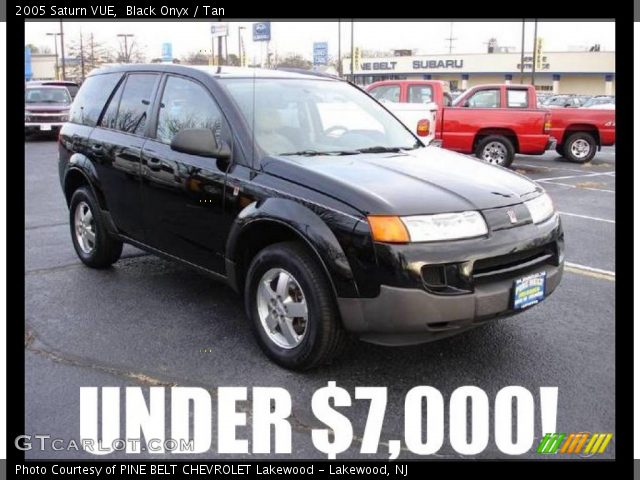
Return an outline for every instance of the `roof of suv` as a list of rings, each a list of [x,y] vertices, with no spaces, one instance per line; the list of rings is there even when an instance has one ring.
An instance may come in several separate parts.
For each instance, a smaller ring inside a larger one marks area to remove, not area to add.
[[[195,66],[172,64],[159,64],[120,64],[108,66],[92,71],[90,75],[106,73],[146,71],[147,72],[167,72],[179,74],[187,74],[196,72],[202,72],[214,78],[276,78],[299,79],[307,79],[310,77],[329,80],[340,80],[339,78],[311,71],[291,71],[271,69],[239,67],[225,66]]]

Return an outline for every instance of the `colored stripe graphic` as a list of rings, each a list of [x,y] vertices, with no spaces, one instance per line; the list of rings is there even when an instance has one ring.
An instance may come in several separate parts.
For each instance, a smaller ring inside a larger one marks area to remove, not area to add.
[[[563,439],[565,438],[566,434],[562,433],[547,433],[543,438],[540,443],[537,449],[537,453],[550,454],[556,453]]]
[[[598,453],[603,454],[613,437],[613,433],[605,433],[575,432],[570,434],[560,433],[548,433],[544,435],[539,444],[536,451],[540,454],[579,454],[592,455]],[[587,444],[583,451],[585,443]]]

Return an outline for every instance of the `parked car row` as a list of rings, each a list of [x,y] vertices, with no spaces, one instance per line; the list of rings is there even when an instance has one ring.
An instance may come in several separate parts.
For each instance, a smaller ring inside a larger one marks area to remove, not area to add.
[[[552,148],[567,160],[579,163],[589,162],[601,146],[615,144],[615,111],[603,108],[599,111],[586,108],[558,108],[540,107],[535,89],[532,85],[507,84],[479,85],[467,90],[453,100],[445,82],[434,80],[389,80],[371,84],[366,89],[372,96],[380,101],[413,131],[419,135],[427,123],[434,142],[445,148],[464,153],[473,154],[487,162],[509,167],[516,153],[534,155],[539,155]],[[399,106],[406,103],[423,104],[422,118],[416,122],[415,112],[411,118]],[[393,103],[384,100],[393,98]]]
[[[595,96],[567,94],[556,95],[542,94],[538,93],[538,105],[543,108],[590,108],[615,109],[615,96],[607,95],[599,95]]]

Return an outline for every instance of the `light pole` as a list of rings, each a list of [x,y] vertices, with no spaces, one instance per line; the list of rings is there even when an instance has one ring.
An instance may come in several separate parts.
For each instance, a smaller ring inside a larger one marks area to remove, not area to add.
[[[538,25],[537,18],[534,22],[534,38],[533,45],[532,66],[531,81],[531,85],[535,86],[535,79],[536,65],[537,57],[536,53],[537,39],[537,29]]]
[[[124,57],[125,63],[130,63],[130,53],[128,50],[128,38],[130,37],[134,37],[134,34],[117,34],[117,37],[123,37],[124,39]]]
[[[342,21],[338,20],[338,74],[342,79],[342,71],[341,52],[341,22]]]
[[[242,50],[242,31],[246,29],[246,27],[240,26],[238,28],[238,58],[239,66],[241,67],[243,66],[242,57],[243,59]]]
[[[60,21],[60,33],[61,55],[62,76],[62,80],[66,80],[65,62],[64,41],[63,23],[64,22]]]
[[[354,82],[355,58],[354,57],[355,53],[354,44],[354,22],[352,19],[351,24],[351,76],[351,81]]]
[[[57,36],[61,35],[59,34],[61,33],[46,33],[47,36],[53,36],[54,38],[54,42],[55,64],[55,79],[58,80],[59,72],[58,54],[57,41]]]

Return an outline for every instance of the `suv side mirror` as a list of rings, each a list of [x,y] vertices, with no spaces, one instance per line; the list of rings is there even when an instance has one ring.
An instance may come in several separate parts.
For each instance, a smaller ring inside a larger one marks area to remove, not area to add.
[[[232,154],[229,146],[226,142],[222,142],[222,145],[218,145],[212,130],[204,128],[191,128],[181,130],[175,135],[169,147],[175,151],[195,155],[214,158],[221,160],[228,160]]]
[[[470,105],[471,105],[469,100],[465,100],[462,106],[465,107],[470,107]]]

